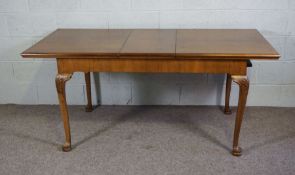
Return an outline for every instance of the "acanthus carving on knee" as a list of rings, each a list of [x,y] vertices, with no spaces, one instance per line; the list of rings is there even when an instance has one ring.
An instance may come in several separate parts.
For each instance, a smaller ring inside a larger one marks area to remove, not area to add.
[[[72,74],[57,74],[56,79],[55,77],[56,85],[56,86],[58,93],[62,93],[64,90],[64,86],[66,85],[64,85],[66,81],[70,80],[72,76]]]

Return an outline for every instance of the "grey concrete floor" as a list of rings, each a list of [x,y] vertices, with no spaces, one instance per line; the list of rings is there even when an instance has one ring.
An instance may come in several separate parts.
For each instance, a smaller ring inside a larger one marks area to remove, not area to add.
[[[235,112],[231,115],[224,115],[219,107],[185,106],[101,106],[91,113],[84,112],[84,106],[69,106],[72,136],[73,150],[67,153],[62,152],[60,146],[64,140],[63,125],[60,118],[58,106],[38,106],[0,105],[0,175],[7,175],[48,174],[65,175],[97,174],[104,175],[188,175],[203,174],[277,174],[294,174],[295,170],[295,108],[282,108],[248,107],[246,111],[241,133],[240,143],[243,148],[243,155],[239,157],[234,157],[230,154],[235,116]]]

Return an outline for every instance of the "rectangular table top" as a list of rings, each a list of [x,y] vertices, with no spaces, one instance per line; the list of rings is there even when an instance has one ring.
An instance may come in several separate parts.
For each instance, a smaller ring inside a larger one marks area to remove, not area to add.
[[[152,59],[163,58],[194,59],[273,59],[278,59],[280,56],[277,51],[273,48],[257,30],[253,29],[58,29],[22,53],[22,57],[39,58],[102,58],[122,58],[126,57],[131,58],[141,58]]]

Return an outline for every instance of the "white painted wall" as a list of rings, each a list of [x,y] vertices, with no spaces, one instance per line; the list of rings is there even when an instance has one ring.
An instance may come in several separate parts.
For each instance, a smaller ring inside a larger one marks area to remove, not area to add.
[[[282,57],[279,61],[255,61],[253,68],[249,69],[251,84],[248,101],[248,105],[255,106],[295,106],[295,0],[290,0],[0,0],[0,103],[33,104],[57,104],[57,99],[54,81],[56,70],[55,60],[51,59],[22,59],[19,53],[57,28],[257,28],[274,46],[281,53]],[[95,82],[93,81],[93,93],[98,94],[102,104],[120,104],[136,105],[140,104],[207,105],[223,104],[224,75],[192,74],[138,74],[116,73],[103,73],[95,75]],[[82,73],[77,73],[67,86],[68,100],[69,104],[84,104],[86,100],[84,79]],[[237,102],[237,87],[233,87],[233,104]]]

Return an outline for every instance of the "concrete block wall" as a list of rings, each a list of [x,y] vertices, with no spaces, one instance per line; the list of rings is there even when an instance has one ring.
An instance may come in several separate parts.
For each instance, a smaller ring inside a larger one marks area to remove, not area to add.
[[[249,68],[249,76],[251,84],[248,100],[248,106],[295,106],[295,0],[290,0],[165,0],[0,0],[0,104],[12,103],[21,104],[58,104],[54,81],[56,73],[55,59],[22,59],[19,54],[34,43],[57,28],[257,28],[273,45],[282,55],[279,61],[253,61],[253,68]],[[140,74],[118,73],[96,73],[92,78],[93,101],[111,105],[140,105],[144,104],[155,105],[218,105],[223,104],[224,92],[224,75],[190,74]],[[86,104],[84,77],[82,73],[76,73],[67,86],[68,104]],[[232,105],[237,103],[238,88],[233,86]]]

